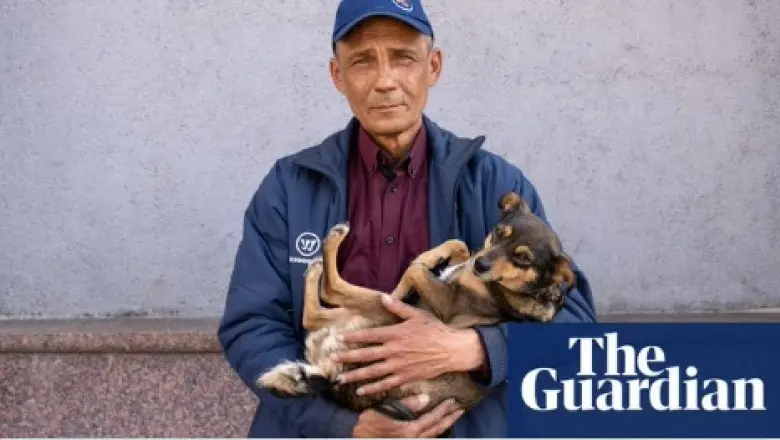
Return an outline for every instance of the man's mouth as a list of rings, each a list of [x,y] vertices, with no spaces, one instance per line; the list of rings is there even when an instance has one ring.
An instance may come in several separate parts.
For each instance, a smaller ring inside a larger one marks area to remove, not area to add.
[[[384,110],[393,109],[401,106],[399,105],[401,104],[394,104],[390,105],[382,105],[374,106],[373,109],[378,110]]]

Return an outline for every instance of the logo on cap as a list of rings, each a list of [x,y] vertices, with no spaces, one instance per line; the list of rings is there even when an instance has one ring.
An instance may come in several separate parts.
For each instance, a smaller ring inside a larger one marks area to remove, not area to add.
[[[407,12],[411,12],[413,9],[413,5],[412,5],[410,0],[392,0],[395,5],[401,9]]]

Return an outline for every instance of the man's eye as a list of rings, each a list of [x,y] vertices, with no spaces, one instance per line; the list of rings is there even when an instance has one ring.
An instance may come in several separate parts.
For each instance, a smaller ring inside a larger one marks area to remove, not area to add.
[[[398,61],[404,63],[408,63],[417,61],[417,58],[413,55],[415,54],[405,53],[398,53],[400,54],[396,54],[394,58]]]

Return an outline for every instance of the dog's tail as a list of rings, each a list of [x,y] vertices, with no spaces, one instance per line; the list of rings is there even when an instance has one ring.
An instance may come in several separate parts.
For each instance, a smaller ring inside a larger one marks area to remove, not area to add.
[[[332,380],[328,378],[320,368],[306,363],[300,362],[285,361],[261,376],[257,381],[257,385],[269,391],[272,395],[284,398],[297,397],[321,393],[329,390],[336,384]]]

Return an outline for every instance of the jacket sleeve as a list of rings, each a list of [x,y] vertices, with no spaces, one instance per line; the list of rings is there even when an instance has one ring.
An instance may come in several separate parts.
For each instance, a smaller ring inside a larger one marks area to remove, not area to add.
[[[241,379],[258,397],[262,405],[273,412],[287,424],[295,426],[303,437],[351,437],[352,430],[357,421],[358,414],[338,406],[334,403],[321,397],[278,398],[257,386],[255,382],[260,375],[282,361],[302,358],[303,346],[296,336],[294,328],[292,297],[289,280],[286,198],[277,163],[261,184],[245,212],[242,238],[238,248],[228,289],[224,313],[218,328],[218,337],[227,361]]]
[[[547,220],[541,198],[534,186],[523,174],[518,168],[499,159],[493,174],[492,183],[486,191],[488,200],[496,200],[494,205],[497,209],[498,201],[503,194],[510,190],[514,191],[524,199],[533,213],[549,224]],[[508,325],[502,325],[480,327],[476,328],[479,334],[485,350],[489,373],[488,378],[480,384],[485,388],[491,389],[507,380],[507,349]],[[569,294],[562,309],[553,319],[552,323],[583,323],[596,322],[596,314],[591,289],[586,276],[573,261],[573,268],[576,278],[576,285]]]

